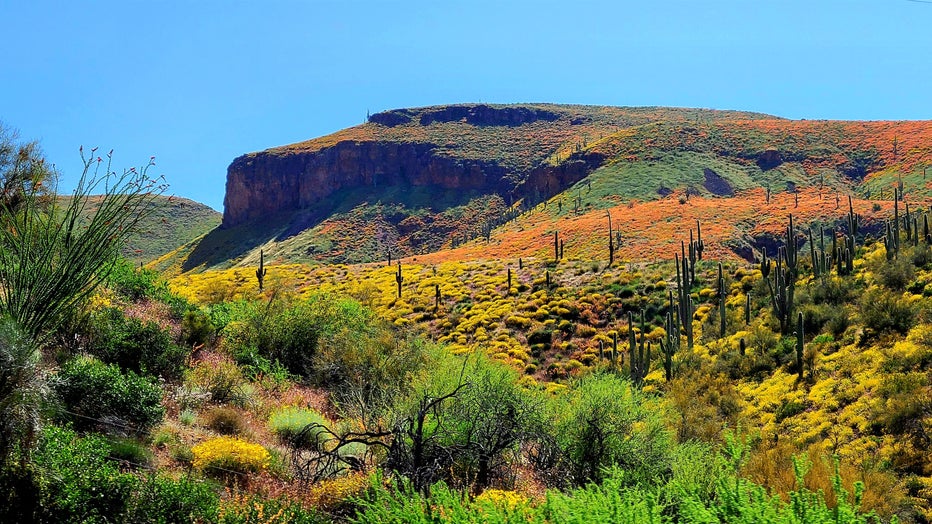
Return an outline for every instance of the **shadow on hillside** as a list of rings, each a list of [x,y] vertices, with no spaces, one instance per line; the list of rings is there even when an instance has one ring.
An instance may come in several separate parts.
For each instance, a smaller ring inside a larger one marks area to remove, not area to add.
[[[254,221],[227,229],[220,227],[213,229],[200,240],[182,264],[182,271],[186,272],[199,267],[221,266],[242,258],[258,247],[278,237],[280,233],[291,222],[292,214],[276,216],[268,219]]]
[[[336,192],[312,208],[284,212],[280,214],[255,220],[230,228],[218,227],[209,232],[194,248],[182,265],[182,272],[201,267],[221,266],[240,259],[268,241],[282,242],[317,226],[336,214],[358,213],[357,218],[365,220],[380,220],[396,225],[409,216],[422,214],[426,209],[431,213],[441,213],[449,209],[467,204],[484,193],[476,190],[440,189],[433,187],[399,184],[387,186],[355,188]],[[370,206],[366,210],[361,206]]]

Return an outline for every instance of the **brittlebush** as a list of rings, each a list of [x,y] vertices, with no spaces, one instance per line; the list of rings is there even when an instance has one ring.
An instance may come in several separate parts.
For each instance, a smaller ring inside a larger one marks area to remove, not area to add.
[[[258,472],[267,468],[270,462],[271,457],[269,453],[263,446],[232,437],[218,437],[193,446],[192,451],[194,457],[193,462],[194,467],[201,470],[215,469],[220,471],[227,470],[238,473]]]

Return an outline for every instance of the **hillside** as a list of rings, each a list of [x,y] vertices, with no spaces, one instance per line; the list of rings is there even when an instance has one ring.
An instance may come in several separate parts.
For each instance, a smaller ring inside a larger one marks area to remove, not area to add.
[[[219,227],[142,267],[121,262],[86,299],[70,301],[67,321],[30,342],[12,319],[0,323],[0,351],[19,359],[0,359],[20,388],[6,388],[24,430],[5,429],[17,442],[0,455],[0,483],[10,487],[0,508],[2,521],[255,522],[659,522],[927,523],[932,517],[932,213],[923,178],[926,123],[806,123],[743,115],[741,120],[644,122],[574,146],[566,161],[558,151],[521,177],[516,163],[498,182],[515,187],[502,195],[484,186],[469,193],[412,178],[394,185],[338,190],[383,200],[353,204],[314,223],[294,222],[295,214]],[[536,105],[490,113],[472,106],[464,113],[430,109],[375,115],[370,127],[449,125],[522,128],[528,119],[559,121]],[[522,188],[560,172],[561,161],[583,165],[547,196],[507,203]],[[21,297],[61,278],[6,278],[6,297]],[[189,205],[165,199],[144,234],[178,220]],[[11,251],[23,239],[42,246],[48,237],[25,230],[5,237]],[[47,267],[4,258],[6,274]],[[391,244],[371,243],[381,226],[398,234]],[[308,165],[329,146],[311,143],[303,154]],[[26,301],[27,312],[43,312],[51,300]],[[308,257],[308,241],[318,242],[319,257]],[[44,398],[58,408],[41,419]],[[895,150],[880,150],[892,133]],[[407,253],[416,238],[423,249]]]
[[[144,220],[139,223],[136,231],[129,236],[127,243],[123,250],[123,255],[132,262],[141,263],[149,262],[186,244],[205,234],[219,226],[221,215],[210,207],[188,199],[171,196],[157,196],[154,200]],[[87,210],[91,213],[97,204],[97,198],[91,197]]]
[[[755,249],[768,243],[772,213],[786,215],[767,202],[786,202],[782,194],[790,194],[795,213],[804,220],[824,221],[852,195],[865,215],[891,207],[894,186],[901,185],[907,198],[919,204],[932,194],[932,180],[925,180],[932,147],[932,122],[870,122],[792,121],[755,113],[677,108],[634,108],[531,104],[523,105],[459,105],[394,110],[372,115],[367,123],[304,142],[243,155],[229,167],[223,225],[159,263],[157,267],[173,272],[256,264],[260,248],[275,261],[356,263],[412,256],[443,257],[442,252],[473,243],[458,255],[479,258],[492,254],[477,241],[494,246],[494,256],[533,257],[540,249],[515,240],[509,231],[540,231],[540,239],[557,229],[571,228],[573,242],[592,243],[603,226],[598,217],[609,211],[623,233],[622,256],[669,257],[668,243],[645,240],[664,233],[646,231],[641,221],[650,215],[654,230],[661,221],[673,228],[686,228],[707,209],[730,209],[704,218],[710,234],[711,250],[750,260]],[[797,192],[804,209],[795,209]]]

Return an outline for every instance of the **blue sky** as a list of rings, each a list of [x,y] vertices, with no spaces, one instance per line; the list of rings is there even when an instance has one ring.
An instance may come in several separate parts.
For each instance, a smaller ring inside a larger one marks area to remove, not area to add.
[[[610,105],[657,105],[752,110],[793,118],[862,119],[932,119],[932,3],[907,0],[868,0],[546,1],[280,1],[246,2],[226,1],[66,2],[0,0],[0,19],[4,20],[4,66],[0,78],[0,119],[27,139],[37,139],[62,173],[62,190],[69,190],[80,170],[78,146],[113,148],[116,166],[143,165],[152,154],[172,193],[222,209],[226,168],[237,155],[319,136],[363,122],[367,111],[458,102],[546,102]]]

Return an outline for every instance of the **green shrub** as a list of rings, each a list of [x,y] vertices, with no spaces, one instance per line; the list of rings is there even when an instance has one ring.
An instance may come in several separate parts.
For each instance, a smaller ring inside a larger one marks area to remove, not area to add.
[[[891,261],[884,261],[875,271],[875,275],[878,282],[883,286],[893,291],[903,291],[915,278],[915,267],[910,259],[904,255]]]
[[[93,316],[88,352],[106,362],[116,364],[122,369],[145,375],[158,376],[168,379],[179,378],[188,355],[188,350],[173,343],[169,333],[153,321],[143,322],[136,318],[125,316],[122,311],[116,308],[107,308]]]
[[[237,410],[233,408],[222,406],[217,406],[209,410],[203,415],[204,425],[208,428],[219,433],[226,435],[239,435],[245,432],[246,428],[246,423],[242,414]]]
[[[672,443],[671,437],[664,425],[660,405],[641,393],[626,380],[611,374],[593,374],[583,378],[565,395],[557,399],[554,411],[560,419],[556,426],[556,438],[562,452],[568,474],[577,485],[603,480],[607,467],[616,466],[637,477],[649,479],[660,476],[669,466],[669,453]]]
[[[293,407],[285,407],[272,413],[269,419],[269,429],[284,442],[299,448],[312,448],[316,446],[320,439],[325,437],[324,430],[332,425],[324,416],[315,410],[309,408]]]
[[[152,462],[153,456],[151,452],[145,445],[131,438],[123,438],[115,437],[106,440],[108,448],[107,458],[118,461],[125,464],[131,468],[148,468]]]
[[[26,523],[38,521],[41,502],[41,475],[34,466],[29,464],[23,465],[13,463],[0,467],[0,522],[19,523]]]
[[[181,339],[186,345],[190,347],[206,345],[210,343],[216,334],[216,330],[210,319],[208,314],[198,309],[190,309],[184,313],[181,322]]]
[[[106,364],[92,357],[80,356],[66,363],[61,369],[54,388],[66,412],[62,413],[63,418],[72,422],[76,428],[97,428],[114,433],[145,433],[163,419],[164,411],[161,402],[161,390],[155,382],[131,372],[123,374],[117,366]]]
[[[906,334],[916,321],[916,312],[914,306],[905,298],[897,294],[874,286],[864,294],[858,304],[859,315],[864,326],[874,335],[886,332],[896,332],[902,334]]]
[[[43,433],[35,458],[35,463],[43,470],[55,474],[43,474],[43,484],[41,510],[46,521],[53,522],[125,522],[126,507],[140,481],[134,474],[121,472],[115,463],[107,459],[109,447],[106,441],[94,435],[79,437],[71,430],[48,426]]]
[[[107,279],[107,285],[120,295],[132,301],[137,301],[147,298],[160,300],[170,294],[167,282],[155,271],[143,268],[136,268],[129,260],[121,259],[114,264],[114,266]]]
[[[240,304],[230,315],[230,319],[223,331],[225,349],[241,364],[254,364],[256,355],[281,362],[292,374],[307,377],[313,373],[313,358],[319,346],[321,338],[338,330],[349,337],[353,332],[341,330],[339,324],[352,320],[349,315],[341,320],[340,302],[328,296],[315,296],[305,301],[295,302],[276,301],[269,304],[249,303]],[[353,326],[365,333],[370,329],[364,324]]]
[[[220,498],[213,485],[207,482],[183,476],[175,479],[161,475],[151,475],[146,477],[129,503],[126,521],[141,524],[153,524],[195,522],[213,522],[217,520],[220,504]]]
[[[829,275],[826,278],[815,281],[809,289],[813,302],[817,304],[824,304],[841,305],[850,302],[852,297],[856,290],[854,283],[850,279],[846,279],[836,276]]]
[[[209,401],[220,403],[233,402],[243,404],[247,403],[245,386],[246,382],[241,370],[237,364],[224,357],[214,355],[205,360],[197,362],[194,367],[188,370],[185,374],[184,382],[186,391],[203,391],[210,395]]]

